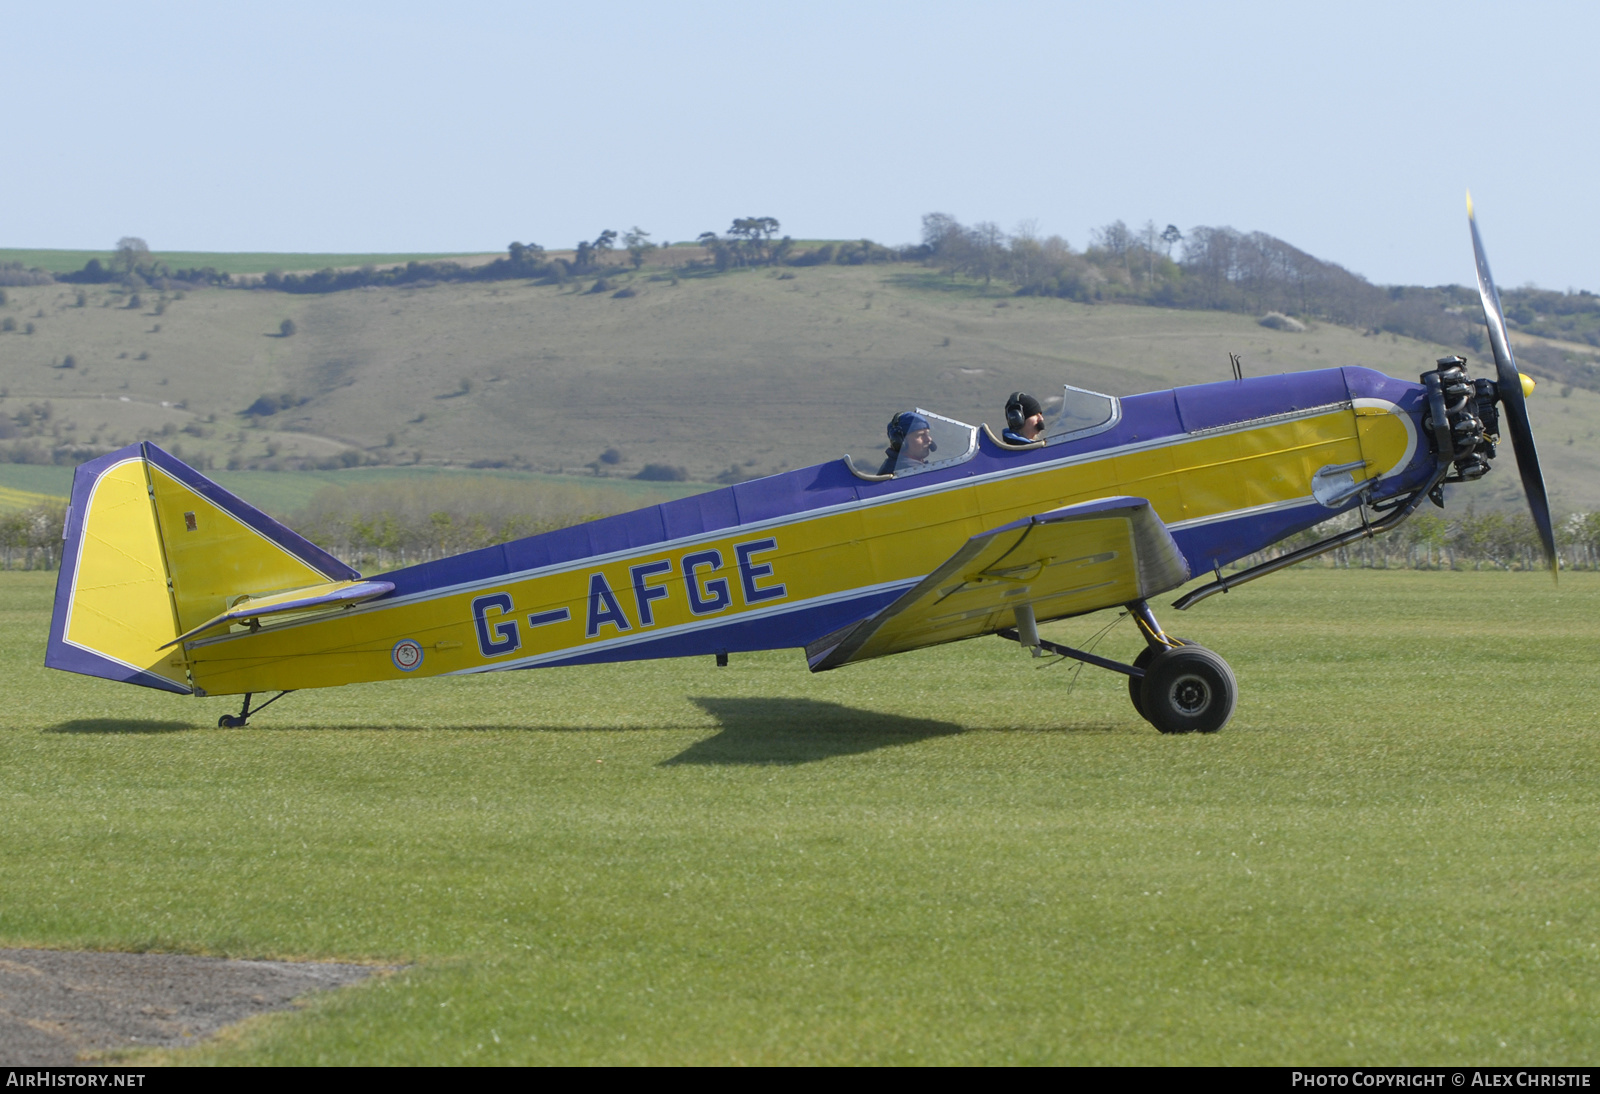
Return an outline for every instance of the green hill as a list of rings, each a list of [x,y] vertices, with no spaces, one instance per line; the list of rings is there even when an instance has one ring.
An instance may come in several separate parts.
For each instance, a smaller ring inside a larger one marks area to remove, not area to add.
[[[612,291],[593,293],[591,281],[551,287],[517,282],[465,283],[316,295],[213,289],[180,294],[142,293],[138,307],[117,287],[72,285],[7,288],[0,340],[0,451],[15,460],[148,438],[215,470],[374,463],[405,467],[491,467],[543,474],[632,476],[649,464],[682,469],[690,480],[745,478],[852,453],[871,462],[883,445],[883,424],[894,410],[918,405],[965,420],[998,423],[1005,394],[1020,387],[1046,396],[1064,382],[1118,394],[1225,378],[1229,352],[1241,353],[1247,375],[1348,364],[1413,378],[1446,348],[1323,323],[1299,334],[1263,328],[1250,316],[1022,297],[909,265],[745,270],[704,278],[612,272]],[[1557,509],[1600,507],[1600,394],[1544,384],[1532,404]],[[1516,476],[1507,468],[1477,491],[1487,500],[1513,501]],[[0,473],[0,484],[31,491],[44,469]],[[606,449],[616,449],[616,463],[597,462]],[[297,333],[279,336],[287,318]]]

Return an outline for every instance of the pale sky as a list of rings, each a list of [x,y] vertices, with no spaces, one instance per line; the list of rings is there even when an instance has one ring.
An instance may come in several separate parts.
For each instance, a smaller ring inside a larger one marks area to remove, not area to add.
[[[1600,6],[1587,4],[1357,3],[1328,4],[892,3],[505,3],[43,4],[1,3],[0,247],[110,248],[121,235],[141,235],[156,250],[375,252],[497,251],[513,240],[565,248],[606,228],[645,227],[658,239],[685,240],[744,216],[776,216],[793,236],[915,242],[926,211],[1060,234],[1081,249],[1093,227],[1115,220],[1260,229],[1381,283],[1470,283],[1472,271],[1463,195],[1470,186],[1499,282],[1600,290],[1595,222],[1582,210],[1597,174],[1595,46],[1600,42]]]

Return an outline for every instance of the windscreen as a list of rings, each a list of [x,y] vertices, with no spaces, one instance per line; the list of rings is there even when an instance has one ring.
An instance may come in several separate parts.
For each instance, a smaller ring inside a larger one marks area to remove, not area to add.
[[[916,412],[929,422],[926,438],[910,433],[903,442],[893,470],[896,477],[920,473],[955,464],[970,458],[976,448],[976,427],[917,408]]]
[[[1047,443],[1053,443],[1108,428],[1117,421],[1121,410],[1117,399],[1110,396],[1065,385],[1060,409],[1046,427]]]

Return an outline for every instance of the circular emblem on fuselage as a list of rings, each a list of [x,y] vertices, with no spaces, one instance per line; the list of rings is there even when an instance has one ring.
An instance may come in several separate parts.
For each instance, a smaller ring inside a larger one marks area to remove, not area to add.
[[[391,657],[396,667],[403,671],[409,672],[415,670],[423,661],[423,650],[419,643],[413,640],[407,639],[399,642],[392,648]]]

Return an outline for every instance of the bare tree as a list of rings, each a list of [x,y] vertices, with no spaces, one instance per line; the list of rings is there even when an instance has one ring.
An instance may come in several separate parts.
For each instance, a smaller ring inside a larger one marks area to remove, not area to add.
[[[1094,231],[1091,238],[1091,246],[1105,252],[1122,263],[1126,272],[1131,273],[1129,266],[1129,251],[1133,243],[1132,233],[1121,219]]]
[[[990,282],[1002,256],[1006,243],[1006,237],[994,222],[980,222],[971,229],[971,237],[977,251],[978,266],[987,286]]]
[[[1153,262],[1155,250],[1160,237],[1152,220],[1147,220],[1141,232],[1140,242],[1146,253],[1147,269],[1147,281],[1153,280]]]
[[[623,243],[629,254],[635,269],[640,268],[647,254],[656,248],[656,244],[650,241],[650,233],[637,226],[635,226],[623,235]]]
[[[112,268],[127,274],[134,274],[139,266],[147,264],[150,257],[148,245],[143,239],[136,237],[122,237],[116,245],[116,253],[112,261]]]
[[[961,239],[965,233],[963,226],[952,215],[941,213],[928,213],[922,217],[922,232],[923,244],[928,247],[931,254],[939,256],[950,242]]]
[[[1033,282],[1041,266],[1042,252],[1036,220],[1027,219],[1018,223],[1015,233],[1011,238],[1009,252],[1010,267],[1009,276],[1019,284],[1025,285]]]

